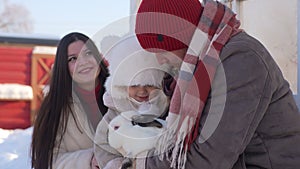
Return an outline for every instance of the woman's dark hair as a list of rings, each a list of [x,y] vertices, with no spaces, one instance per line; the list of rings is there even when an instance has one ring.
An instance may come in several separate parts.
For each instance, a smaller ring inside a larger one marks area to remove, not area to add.
[[[106,79],[109,75],[106,63],[93,41],[85,35],[77,32],[73,32],[68,34],[61,39],[58,45],[53,70],[50,82],[50,88],[49,92],[45,97],[40,107],[34,124],[31,147],[31,154],[32,158],[31,167],[37,169],[52,169],[53,154],[55,145],[59,146],[66,129],[68,117],[69,117],[70,113],[74,116],[73,112],[71,111],[72,95],[72,79],[68,67],[68,45],[79,40],[83,41],[87,47],[92,51],[101,69],[100,73],[98,77],[100,82],[101,88],[98,94],[99,98],[97,101],[100,112],[104,115],[107,111],[107,107],[103,103],[102,97],[105,91],[104,84]]]

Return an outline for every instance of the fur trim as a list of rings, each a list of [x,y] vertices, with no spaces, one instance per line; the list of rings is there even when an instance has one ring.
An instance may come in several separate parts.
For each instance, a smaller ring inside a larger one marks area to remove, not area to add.
[[[147,85],[152,85],[157,87],[161,87],[161,85],[165,72],[164,67],[158,63],[155,54],[146,51],[141,48],[135,36],[130,37],[126,37],[119,41],[107,52],[105,58],[108,60],[109,64],[110,78],[109,76],[105,85],[107,90],[112,90],[116,86]]]
[[[169,104],[169,100],[162,90],[158,90],[158,91],[157,95],[146,103],[145,102],[139,103],[131,101],[132,100],[127,97],[112,97],[114,96],[107,92],[103,95],[104,104],[111,109],[115,110],[119,112],[122,112],[134,110],[139,110],[141,105],[143,104],[147,104],[150,106],[146,108],[150,109],[153,108],[152,105],[155,105],[157,110],[155,115],[158,117],[164,115],[164,113],[166,113],[167,108]],[[125,90],[119,89],[119,91],[123,92]],[[147,112],[147,110],[143,110],[146,112]],[[116,95],[118,94],[113,94]]]

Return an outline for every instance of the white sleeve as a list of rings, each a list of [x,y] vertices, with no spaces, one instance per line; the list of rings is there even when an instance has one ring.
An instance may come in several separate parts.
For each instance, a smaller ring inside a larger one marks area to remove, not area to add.
[[[94,151],[95,157],[100,167],[100,168],[104,168],[107,164],[109,161],[120,158],[121,159],[123,160],[123,158],[121,154],[116,150],[109,145],[108,140],[108,125],[111,120],[116,116],[117,116],[117,113],[111,110],[109,110],[104,116],[103,118],[98,125],[96,131],[94,141]],[[118,164],[117,159],[115,162],[111,162],[111,164],[114,163]]]
[[[91,161],[93,154],[93,148],[88,148],[90,149],[84,149],[71,152],[59,153],[55,159],[53,163],[53,168],[56,169],[91,169]]]

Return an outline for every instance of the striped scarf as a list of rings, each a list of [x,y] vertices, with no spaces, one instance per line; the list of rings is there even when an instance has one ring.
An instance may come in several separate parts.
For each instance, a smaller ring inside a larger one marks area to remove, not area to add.
[[[174,93],[171,100],[169,113],[167,119],[167,128],[164,135],[162,135],[159,141],[157,150],[160,155],[161,161],[166,156],[171,162],[171,168],[177,168],[184,169],[186,161],[186,155],[190,145],[194,142],[198,135],[199,131],[199,122],[208,96],[211,89],[211,84],[214,78],[217,66],[221,63],[219,57],[219,55],[223,47],[231,37],[241,31],[239,28],[240,22],[235,18],[235,14],[228,8],[224,5],[218,2],[208,0],[204,6],[204,10],[200,18],[198,26],[193,36],[188,49],[181,66]]]

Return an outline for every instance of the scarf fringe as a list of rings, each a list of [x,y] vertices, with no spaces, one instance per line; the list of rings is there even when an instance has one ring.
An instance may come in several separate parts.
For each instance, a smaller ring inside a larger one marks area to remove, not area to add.
[[[188,116],[184,118],[180,126],[180,128],[178,128],[178,124],[180,123],[181,117],[178,116],[174,122],[173,120],[172,126],[169,127],[159,139],[158,142],[158,146],[155,152],[159,154],[159,159],[162,160],[165,158],[171,163],[170,167],[178,169],[183,169],[185,168],[185,164],[187,160],[187,155],[188,147],[185,143],[187,137],[190,133],[192,129],[195,119],[191,117]],[[176,140],[175,142],[173,141]]]
[[[160,155],[159,156],[159,159],[162,160],[166,157],[166,160],[167,158],[169,162],[170,161],[170,157],[168,152],[175,146],[175,138],[176,132],[179,122],[180,118],[177,117],[172,123],[172,125],[167,124],[168,127],[164,130],[162,135],[159,137],[158,141],[158,145],[156,149],[156,154]],[[171,117],[166,117],[169,118]]]

